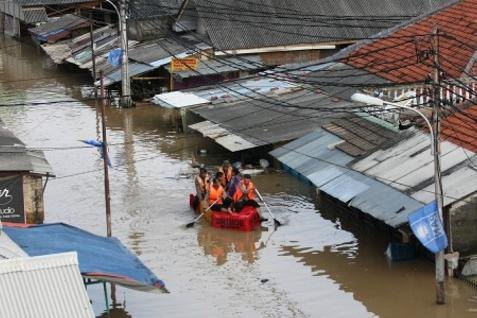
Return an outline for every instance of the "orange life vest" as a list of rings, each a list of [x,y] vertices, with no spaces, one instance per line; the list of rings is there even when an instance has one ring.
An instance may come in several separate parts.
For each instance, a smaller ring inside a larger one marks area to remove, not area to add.
[[[225,171],[223,167],[221,167],[217,170],[220,172],[222,172],[225,178],[226,184],[227,184],[231,181],[232,177],[232,168],[230,167],[226,170]]]
[[[242,180],[236,190],[233,196],[233,201],[236,202],[240,201],[244,195],[244,194],[242,191],[243,186],[248,192],[248,193],[246,197],[247,200],[254,200],[255,198],[255,189],[254,184],[250,181],[247,187],[245,184],[243,180]]]
[[[219,200],[215,203],[218,204],[222,204],[222,199],[224,192],[224,191],[223,187],[219,185],[218,189],[217,187],[216,189],[212,184],[209,189],[209,204],[213,204],[217,199]]]

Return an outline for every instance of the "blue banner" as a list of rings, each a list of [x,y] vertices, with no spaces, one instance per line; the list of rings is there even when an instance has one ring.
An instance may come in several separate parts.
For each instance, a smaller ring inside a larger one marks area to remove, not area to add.
[[[446,234],[438,213],[437,202],[433,200],[432,202],[413,213],[408,216],[410,226],[414,234],[427,249],[433,253],[437,253],[447,247],[448,243]]]
[[[84,143],[95,147],[99,150],[101,159],[103,159],[104,155],[103,147],[103,143],[104,142],[91,139],[87,140],[80,140]],[[112,166],[109,156],[108,158],[108,164],[111,168]]]
[[[113,66],[115,67],[119,67],[122,63],[122,50],[118,48],[110,51],[108,57],[108,63]]]

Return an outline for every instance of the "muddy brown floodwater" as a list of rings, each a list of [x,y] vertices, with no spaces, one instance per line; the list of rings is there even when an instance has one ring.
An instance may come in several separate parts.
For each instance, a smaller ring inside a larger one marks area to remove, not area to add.
[[[448,305],[434,306],[433,264],[425,259],[389,264],[384,256],[386,240],[382,233],[331,209],[321,209],[313,203],[312,189],[295,178],[281,172],[271,172],[256,177],[256,183],[269,200],[276,215],[288,223],[274,232],[271,227],[250,234],[214,229],[204,223],[187,230],[183,225],[191,221],[193,215],[187,205],[187,196],[193,189],[192,180],[185,174],[190,168],[190,162],[196,149],[208,149],[208,156],[199,158],[209,163],[217,163],[228,155],[217,146],[198,135],[184,135],[175,133],[166,111],[152,106],[143,106],[126,110],[111,108],[106,112],[112,164],[111,183],[113,234],[132,250],[166,283],[171,294],[148,294],[118,287],[111,317],[421,317],[477,317],[477,292],[456,279],[448,282]],[[67,149],[82,146],[79,140],[99,137],[99,118],[94,105],[74,102],[47,105],[0,107],[0,118],[30,147],[42,148],[58,177],[49,183],[45,194],[46,222],[66,222],[101,235],[105,234],[102,164],[98,155],[93,149]],[[64,67],[58,68],[31,44],[1,38],[0,47],[0,104],[21,103],[79,98],[90,80],[86,75]],[[97,316],[106,317],[103,295],[100,287],[90,287],[89,292]]]

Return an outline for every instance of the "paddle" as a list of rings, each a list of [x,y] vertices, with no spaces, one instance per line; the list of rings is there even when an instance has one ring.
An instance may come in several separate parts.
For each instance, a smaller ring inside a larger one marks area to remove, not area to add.
[[[258,190],[259,189],[255,189],[255,191],[260,199],[263,203],[267,210],[269,214],[272,218],[274,222],[275,228],[280,226],[282,225],[274,216],[270,209],[266,203],[263,199],[263,198]]]
[[[186,228],[190,228],[194,226],[194,225],[204,214],[210,210],[213,205],[217,203],[220,199],[220,197],[215,201],[203,212],[196,218],[190,223],[186,224]]]

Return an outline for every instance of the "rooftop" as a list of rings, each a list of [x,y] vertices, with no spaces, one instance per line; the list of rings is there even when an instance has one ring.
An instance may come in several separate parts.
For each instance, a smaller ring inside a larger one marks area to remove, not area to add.
[[[26,148],[22,141],[14,135],[11,131],[7,129],[3,122],[0,121],[0,171],[24,171],[42,174],[53,173],[52,169],[45,157],[43,152],[38,150],[33,150]]]
[[[456,112],[452,115],[441,120],[441,135],[444,140],[447,140],[465,148],[477,154],[477,105],[474,104],[465,109]]]
[[[78,261],[76,253],[70,251],[69,253],[57,254],[43,256],[15,258],[6,260],[0,260],[0,308],[0,316],[11,318],[39,318],[62,317],[93,318],[94,314],[78,267]]]
[[[316,0],[302,0],[298,1],[280,0],[258,0],[244,1],[222,0],[199,0],[189,2],[195,5],[197,12],[214,47],[219,50],[229,50],[284,46],[303,44],[323,43],[337,41],[353,41],[367,37],[432,9],[450,1],[446,0],[429,1],[425,0],[343,0],[339,1],[331,0],[319,1],[319,6]],[[183,14],[189,14],[194,11],[187,11]]]
[[[371,73],[395,83],[402,83],[423,81],[427,79],[432,70],[433,64],[429,59],[433,56],[425,55],[432,47],[432,34],[434,26],[437,26],[440,35],[438,39],[440,64],[447,76],[458,78],[463,75],[464,70],[475,71],[475,46],[468,43],[477,43],[477,0],[459,0],[452,3],[422,17],[417,18],[377,35],[375,40],[361,42],[347,51],[348,56],[346,63],[358,69],[364,69]]]

